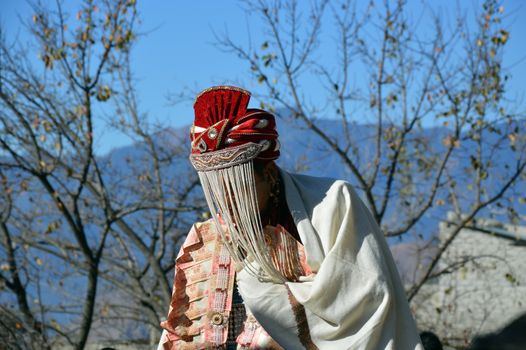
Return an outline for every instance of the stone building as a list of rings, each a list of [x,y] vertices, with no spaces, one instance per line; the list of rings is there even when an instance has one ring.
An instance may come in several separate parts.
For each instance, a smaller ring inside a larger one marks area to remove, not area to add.
[[[411,304],[416,317],[420,329],[433,331],[455,347],[467,346],[474,336],[495,332],[520,316],[526,314],[526,227],[506,225],[490,220],[480,220],[473,222],[467,229],[462,229],[443,256],[435,272],[444,272],[425,286]],[[439,239],[441,243],[447,239],[454,228],[455,215],[451,213],[446,221],[440,224]]]

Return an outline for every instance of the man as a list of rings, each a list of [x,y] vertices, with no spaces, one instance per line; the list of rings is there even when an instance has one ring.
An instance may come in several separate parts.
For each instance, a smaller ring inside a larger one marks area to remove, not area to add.
[[[208,89],[199,94],[194,105],[195,121],[191,131],[192,147],[191,161],[198,173],[212,217],[209,221],[194,225],[181,249],[177,259],[172,301],[158,349],[193,349],[216,348],[261,349],[422,349],[395,266],[387,245],[372,216],[349,184],[341,181],[290,174],[278,168],[273,161],[279,157],[279,145],[274,116],[266,111],[248,108],[250,93],[237,87],[223,86]]]

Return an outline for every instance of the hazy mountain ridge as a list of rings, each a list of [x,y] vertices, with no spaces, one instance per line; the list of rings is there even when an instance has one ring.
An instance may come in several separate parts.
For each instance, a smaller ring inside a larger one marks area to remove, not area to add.
[[[278,129],[281,146],[281,155],[278,161],[279,166],[291,172],[300,172],[309,175],[345,179],[356,186],[356,182],[337,154],[317,135],[303,127],[288,123],[278,119]],[[410,243],[414,238],[405,238],[402,243],[397,239],[389,239],[396,260],[407,282],[412,281],[415,277],[412,272],[420,253],[419,247],[423,243]],[[413,237],[420,235],[426,239],[430,239],[438,234],[438,226],[439,220],[444,220],[450,207],[445,205],[432,207],[415,227]],[[348,128],[352,139],[359,140],[361,166],[373,156],[375,125],[353,124]],[[448,135],[449,131],[446,127],[434,127],[432,128],[423,128],[413,135],[429,140],[428,148],[439,155],[445,150],[443,139]],[[327,120],[321,120],[316,123],[335,140],[341,143],[344,138],[344,131],[339,121]],[[187,148],[189,143],[188,127],[164,130],[158,139],[170,144],[170,137],[178,136],[176,142],[183,142]],[[453,170],[452,177],[456,178],[458,190],[463,190],[468,186],[463,180],[464,167],[469,165],[469,155],[464,155],[467,160],[467,165],[462,158],[456,159],[457,164]],[[513,163],[512,154],[505,149],[501,149],[497,158],[504,164]],[[117,154],[124,154],[133,155],[133,147],[116,150]],[[427,188],[430,180],[422,177],[417,179],[420,187]],[[396,221],[396,206],[387,211],[386,217],[393,216]],[[191,168],[189,161],[183,160],[178,166],[183,167],[186,171]],[[380,190],[385,180],[385,176],[380,175],[378,181]],[[523,191],[525,187],[523,182],[515,187],[518,192]],[[517,210],[522,214],[526,213],[525,208],[518,207]],[[488,210],[481,212],[481,216],[488,215]],[[469,148],[469,141],[465,141],[464,147]],[[428,253],[424,260],[428,260],[432,253]],[[435,243],[429,248],[434,251]],[[499,137],[498,134],[490,137]]]
[[[320,137],[304,127],[296,125],[292,122],[286,122],[278,117],[278,129],[281,148],[281,154],[277,164],[288,171],[347,180],[359,190],[357,182],[340,158]],[[178,128],[167,128],[156,135],[155,139],[158,147],[179,147],[181,156],[169,167],[169,171],[185,173],[193,171],[187,156],[189,152],[189,138],[188,134],[189,126]],[[358,153],[353,156],[353,160],[357,160],[358,167],[363,169],[374,156],[376,142],[373,136],[375,131],[376,125],[354,124],[349,124],[350,139],[356,140],[359,145]],[[470,154],[473,141],[462,141],[462,145],[465,149],[453,160],[449,175],[455,180],[458,191],[464,191],[468,186],[465,175],[465,168],[470,166]],[[443,142],[444,138],[450,133],[446,127],[434,127],[432,128],[423,128],[413,133],[412,138],[420,137],[428,142],[427,149],[435,154],[441,156],[445,149]],[[140,145],[136,144],[116,149],[104,157],[116,165],[120,163],[125,169],[130,167],[123,163],[144,155]],[[331,120],[318,120],[316,124],[342,146],[345,132],[339,121]],[[495,149],[490,152],[496,152],[495,160],[500,162],[501,167],[514,164],[513,153],[506,149]],[[424,192],[430,185],[430,178],[415,172],[413,180],[417,189]],[[489,191],[500,184],[499,173],[490,173],[486,183]],[[386,180],[386,175],[378,174],[376,195],[382,194]],[[446,206],[431,209],[429,213],[433,217],[445,217]],[[523,182],[516,185],[515,189],[518,193],[526,192],[526,186]],[[495,139],[502,136],[488,133],[488,137]],[[526,213],[524,208],[518,206],[517,210],[522,213]],[[386,161],[386,152],[382,156],[382,162]],[[422,222],[428,225],[426,217]]]
[[[356,181],[337,154],[317,135],[302,127],[278,118],[278,128],[281,146],[281,156],[278,162],[279,166],[291,172],[299,172],[310,175],[344,179],[356,186]],[[135,201],[134,180],[139,176],[151,173],[148,148],[139,142],[128,146],[117,148],[105,155],[99,157],[100,164],[112,170],[105,175],[105,179],[121,201]],[[178,128],[166,128],[154,135],[155,148],[162,154],[170,154],[174,159],[161,169],[166,191],[174,196],[173,200],[168,197],[168,201],[177,204],[176,192],[195,178],[195,173],[188,159],[190,150],[188,132],[189,126]],[[414,234],[403,239],[403,247],[393,249],[396,254],[406,255],[412,248],[404,248],[418,235],[429,240],[438,233],[438,221],[445,219],[449,205],[432,207],[413,229]],[[363,167],[374,155],[375,138],[374,140],[375,125],[349,124],[350,137],[361,145],[358,150],[359,166]],[[421,137],[429,141],[428,149],[439,154],[444,150],[443,140],[449,129],[442,127],[435,128],[423,128],[415,133],[413,137]],[[329,120],[318,120],[317,125],[341,145],[344,139],[344,130],[339,121]],[[458,164],[452,171],[451,176],[456,179],[458,190],[466,189],[462,174],[464,166],[469,166],[469,155],[466,153],[467,165],[462,158],[457,159]],[[186,213],[181,215],[179,227],[188,226],[199,217],[199,213]],[[493,150],[498,153],[498,159],[504,164],[513,163],[512,154],[505,149]],[[38,200],[28,201],[28,191],[18,201],[22,209],[39,205]],[[398,207],[394,205],[387,210],[385,223],[398,219],[397,212]],[[415,185],[424,189],[429,186],[429,178],[415,176]],[[382,192],[385,176],[380,174],[378,180],[378,193]],[[514,190],[520,193],[525,193],[525,183],[519,183]],[[197,199],[202,195],[198,186],[192,195]],[[43,219],[42,228],[46,227],[54,218]],[[523,215],[526,213],[524,206],[517,205],[517,211]],[[400,244],[398,239],[390,239],[390,245]],[[488,215],[488,211],[483,211],[480,216]],[[384,153],[382,161],[386,160]],[[42,200],[46,197],[36,197]],[[493,184],[489,181],[488,186]]]

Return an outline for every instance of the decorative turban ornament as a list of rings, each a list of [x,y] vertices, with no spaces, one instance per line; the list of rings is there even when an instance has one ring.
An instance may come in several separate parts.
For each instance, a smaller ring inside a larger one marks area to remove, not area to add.
[[[207,89],[198,95],[194,104],[195,120],[191,129],[192,151],[191,160],[198,171],[232,165],[232,162],[240,161],[237,157],[244,154],[244,161],[255,158],[262,160],[273,160],[279,158],[279,150],[278,135],[274,116],[264,110],[247,108],[250,98],[249,92],[239,88],[228,86],[220,86]],[[225,152],[215,153],[221,150]],[[224,156],[232,156],[232,159]]]
[[[279,158],[279,144],[274,115],[259,109],[247,109],[251,94],[247,91],[233,86],[219,86],[206,89],[198,95],[194,104],[195,120],[191,128],[191,142],[192,148],[190,159],[199,176],[206,199],[216,226],[233,259],[259,278],[276,282],[284,282],[286,279],[273,262],[269,248],[266,244],[261,219],[259,212],[253,163],[253,159],[272,160]]]

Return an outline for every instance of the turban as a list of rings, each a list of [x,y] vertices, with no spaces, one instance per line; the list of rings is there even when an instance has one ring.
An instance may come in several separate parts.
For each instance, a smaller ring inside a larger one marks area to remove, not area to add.
[[[264,280],[282,282],[286,279],[279,268],[283,263],[273,261],[271,252],[265,240],[263,226],[259,211],[253,163],[256,159],[267,161],[279,158],[278,136],[274,115],[261,109],[247,109],[251,93],[240,88],[228,86],[220,86],[206,89],[198,95],[194,104],[195,120],[190,132],[192,146],[190,159],[198,174],[206,200],[216,227],[232,258],[253,274]]]
[[[248,109],[250,95],[248,91],[233,86],[217,86],[205,90],[198,95],[194,104],[195,120],[190,133],[192,149],[190,158],[196,170],[209,170],[230,166],[253,159],[266,160],[276,160],[279,156],[279,145],[275,119],[274,115],[261,109]]]

